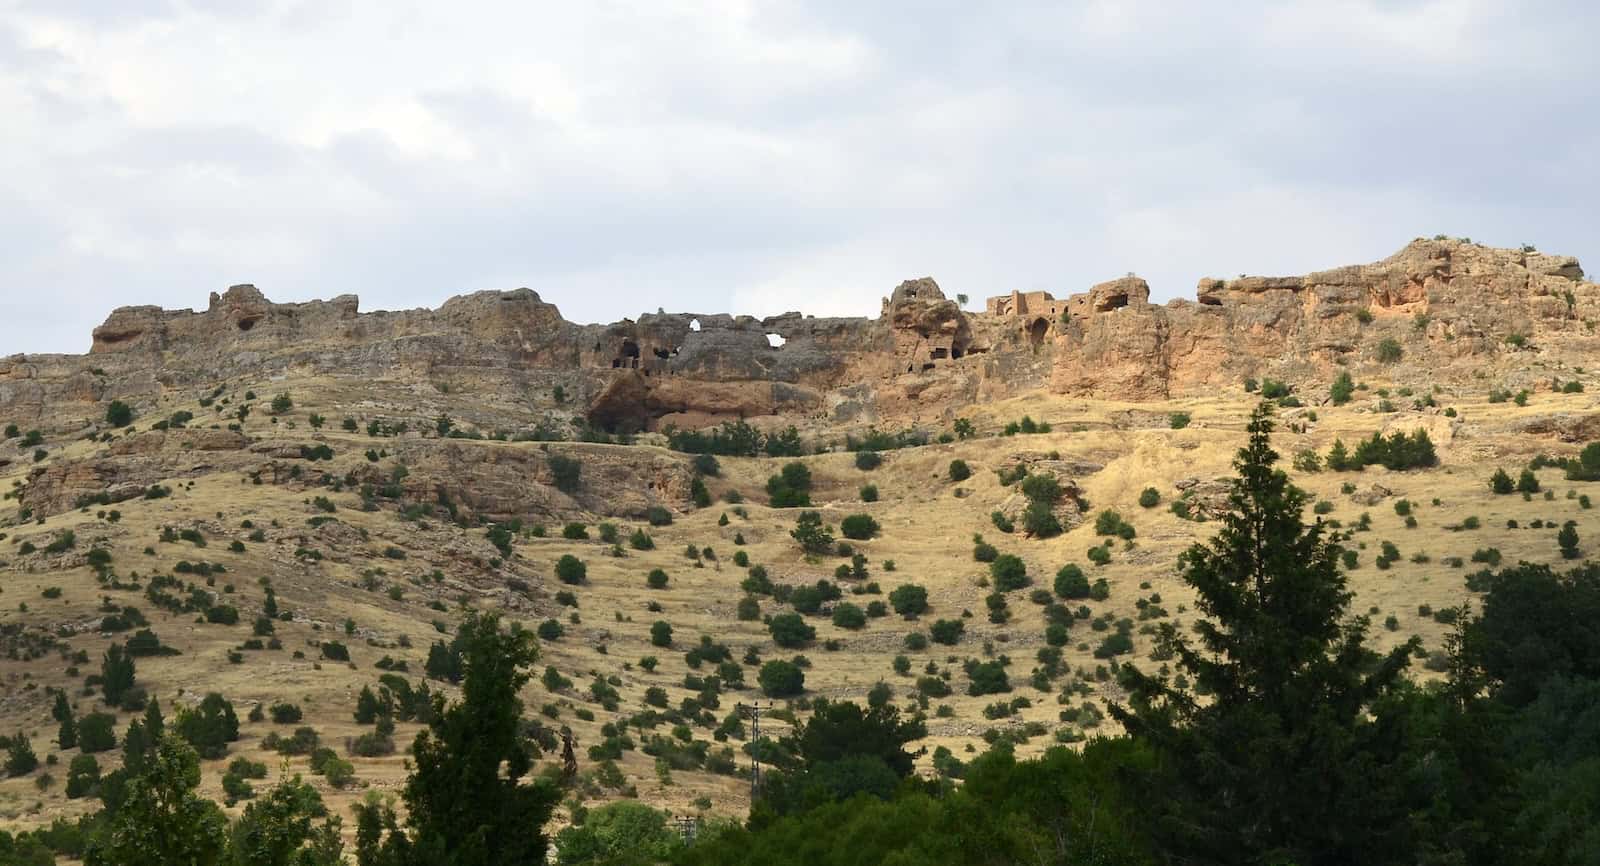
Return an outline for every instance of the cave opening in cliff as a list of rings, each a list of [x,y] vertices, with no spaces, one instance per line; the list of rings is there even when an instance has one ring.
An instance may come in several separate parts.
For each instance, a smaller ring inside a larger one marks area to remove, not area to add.
[[[950,355],[952,359],[958,359],[962,357],[964,353],[963,350],[960,346],[952,346]]]
[[[255,317],[250,317],[248,318],[242,318],[237,322],[237,326],[240,331],[245,332],[250,331],[259,320]]]
[[[1034,320],[1028,328],[1028,338],[1031,345],[1036,347],[1042,344],[1049,328],[1049,323],[1047,319],[1041,317]]]
[[[626,340],[622,343],[621,354],[622,357],[636,359],[640,357],[640,349],[637,343],[630,340]]]
[[[945,359],[948,355],[947,349],[943,347],[936,347],[932,349],[930,357],[936,360],[941,359]]]
[[[666,360],[670,358],[672,353],[668,350],[663,348],[655,348],[653,351],[657,359]]]
[[[1125,293],[1109,296],[1101,302],[1095,309],[1099,312],[1107,312],[1111,310],[1126,307],[1129,302],[1128,295]]]
[[[1222,306],[1222,300],[1216,296],[1208,295],[1201,295],[1198,299],[1199,304],[1209,306]]]

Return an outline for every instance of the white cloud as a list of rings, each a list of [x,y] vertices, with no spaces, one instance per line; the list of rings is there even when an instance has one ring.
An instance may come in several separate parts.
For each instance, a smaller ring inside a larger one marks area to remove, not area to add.
[[[871,315],[899,279],[928,275],[973,298],[1017,288],[1072,291],[1132,269],[1150,277],[1159,297],[1187,296],[1201,274],[1300,271],[1384,256],[1415,235],[1440,231],[1581,254],[1596,232],[1586,204],[1600,191],[1593,106],[1600,62],[1581,42],[1600,14],[1587,4],[1425,0],[1220,4],[1102,0],[1075,5],[719,0],[673,4],[604,0],[583,4],[345,0],[31,0],[0,9],[0,165],[0,351],[82,350],[92,327],[116,304],[203,305],[206,292],[244,280],[285,301],[357,291],[367,308],[433,305],[462,290],[530,285],[576,320],[611,320],[661,306],[677,310]]]

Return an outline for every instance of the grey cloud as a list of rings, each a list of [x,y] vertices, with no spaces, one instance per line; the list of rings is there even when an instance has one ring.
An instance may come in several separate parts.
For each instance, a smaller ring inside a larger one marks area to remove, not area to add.
[[[870,315],[896,279],[927,274],[976,297],[1017,287],[1070,291],[1132,269],[1150,278],[1158,297],[1189,296],[1198,276],[1310,270],[1386,256],[1413,236],[1441,232],[1582,255],[1593,251],[1600,129],[1593,118],[1600,62],[1583,42],[1600,17],[1588,3],[1350,3],[1342,7],[1359,26],[1329,19],[1321,3],[755,3],[749,16],[622,3],[571,4],[522,20],[510,9],[365,4],[68,1],[0,14],[0,72],[38,95],[9,119],[16,143],[0,140],[0,158],[39,168],[1,180],[0,245],[0,352],[83,348],[88,330],[118,303],[203,304],[206,291],[247,279],[282,300],[358,292],[367,308],[436,305],[450,293],[529,284],[575,319],[608,320],[657,308],[770,312],[804,306]],[[109,100],[117,72],[156,58],[188,73],[156,102],[189,107],[177,121]],[[196,47],[209,44],[267,45],[266,57],[303,56],[309,76],[281,75]],[[95,51],[28,49],[40,18],[94,39]],[[148,17],[166,18],[172,42],[128,26]],[[385,76],[357,76],[370,60]]]

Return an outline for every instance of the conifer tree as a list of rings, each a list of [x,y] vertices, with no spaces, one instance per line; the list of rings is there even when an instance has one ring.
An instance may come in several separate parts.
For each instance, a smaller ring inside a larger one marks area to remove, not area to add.
[[[548,839],[543,830],[559,797],[559,790],[547,782],[527,779],[534,762],[522,733],[523,705],[518,696],[539,653],[532,634],[517,625],[502,631],[498,615],[472,613],[461,626],[453,646],[460,651],[463,680],[461,700],[445,708],[439,698],[429,728],[419,733],[411,749],[414,767],[403,791],[409,834],[395,830],[391,811],[373,803],[358,809],[358,858],[364,866],[371,863],[441,866],[493,866],[545,862]],[[375,836],[388,825],[388,839],[380,847]]]
[[[1195,589],[1202,619],[1194,624],[1198,645],[1171,624],[1163,628],[1161,642],[1187,680],[1124,668],[1131,704],[1111,707],[1114,716],[1161,755],[1163,795],[1154,807],[1154,832],[1167,848],[1192,863],[1378,863],[1403,859],[1404,811],[1389,768],[1397,760],[1367,713],[1371,703],[1397,686],[1416,639],[1376,661],[1365,645],[1368,623],[1363,617],[1347,618],[1351,595],[1338,564],[1341,548],[1322,523],[1304,524],[1305,493],[1290,484],[1270,446],[1271,405],[1265,402],[1251,415],[1248,444],[1233,463],[1237,472],[1222,529],[1209,543],[1193,545],[1180,559],[1183,579]]]

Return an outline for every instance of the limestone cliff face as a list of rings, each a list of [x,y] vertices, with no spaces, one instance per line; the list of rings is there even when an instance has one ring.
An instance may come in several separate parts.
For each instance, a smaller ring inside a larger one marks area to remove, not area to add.
[[[1195,301],[1175,301],[1160,307],[1135,302],[1097,314],[1070,316],[1058,332],[1051,386],[1055,392],[1146,399],[1181,394],[1264,375],[1290,380],[1327,375],[1335,365],[1374,362],[1378,345],[1387,338],[1400,343],[1406,360],[1397,372],[1444,380],[1467,377],[1506,352],[1535,348],[1583,353],[1599,347],[1588,324],[1600,316],[1600,287],[1585,280],[1575,258],[1487,247],[1459,241],[1418,239],[1384,261],[1291,277],[1243,277],[1235,280],[1201,279]],[[1506,340],[1514,334],[1524,338],[1522,347]]]
[[[1047,387],[1059,393],[1136,400],[1162,399],[1264,376],[1296,381],[1329,377],[1336,365],[1375,363],[1378,344],[1389,338],[1402,345],[1405,361],[1390,371],[1398,378],[1463,379],[1515,351],[1582,355],[1600,348],[1590,325],[1600,317],[1600,287],[1585,281],[1576,259],[1534,252],[1491,248],[1462,241],[1418,239],[1384,261],[1298,276],[1200,280],[1194,299],[1152,306],[1146,282],[1129,274],[1058,301],[1043,291],[990,298],[984,313],[966,312],[929,277],[906,281],[893,290],[876,318],[816,318],[793,312],[761,319],[723,314],[655,313],[606,325],[575,325],[530,289],[479,292],[449,299],[437,310],[361,312],[355,295],[295,304],[273,303],[251,285],[212,295],[205,311],[121,307],[96,329],[88,356],[14,356],[0,360],[0,422],[48,423],[58,430],[87,428],[113,399],[149,405],[168,391],[198,392],[225,381],[257,386],[282,377],[316,375],[418,396],[417,412],[436,411],[422,386],[465,388],[505,426],[529,426],[545,412],[565,412],[611,430],[698,427],[736,418],[787,423],[809,418],[842,424],[943,422],[969,405]]]

